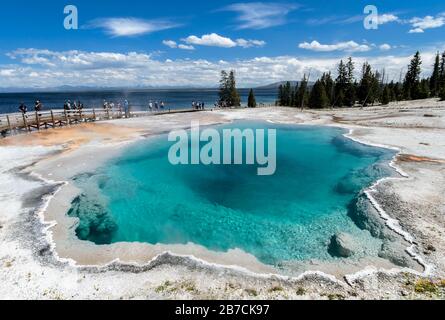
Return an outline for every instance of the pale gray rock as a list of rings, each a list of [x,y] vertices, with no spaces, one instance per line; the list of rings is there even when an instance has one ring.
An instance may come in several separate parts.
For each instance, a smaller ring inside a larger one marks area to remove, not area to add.
[[[335,257],[339,257],[346,258],[351,256],[355,253],[357,249],[352,236],[346,233],[336,233],[331,239],[328,250],[331,255]]]
[[[402,267],[406,267],[413,268],[416,264],[406,251],[407,246],[400,242],[396,242],[385,240],[382,245],[381,249],[378,255],[381,258],[387,259],[396,265]]]

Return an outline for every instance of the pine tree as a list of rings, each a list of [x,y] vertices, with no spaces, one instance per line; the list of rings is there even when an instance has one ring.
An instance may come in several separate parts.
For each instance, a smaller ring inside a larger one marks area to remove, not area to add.
[[[329,72],[327,73],[323,73],[323,74],[320,80],[323,84],[325,88],[325,92],[326,92],[328,99],[328,103],[331,107],[334,102],[334,88],[335,84],[331,76],[331,73]]]
[[[371,87],[372,95],[370,101],[370,102],[373,106],[375,102],[378,101],[381,95],[381,81],[382,77],[380,73],[377,70],[372,77],[372,82]]]
[[[292,87],[291,86],[290,93],[290,102],[289,106],[292,107],[296,106],[295,105],[295,89]]]
[[[224,71],[221,71],[220,83],[219,92],[220,104],[223,105],[227,106],[227,102],[229,101],[230,97],[230,93],[228,85],[229,83],[229,76],[227,72],[223,70]]]
[[[433,72],[430,79],[430,83],[429,85],[432,96],[436,97],[438,96],[440,87],[439,88],[440,80],[440,56],[438,52],[436,55],[435,62],[433,68]]]
[[[403,88],[404,93],[404,97],[406,100],[417,99],[419,98],[420,86],[420,81],[421,65],[422,63],[419,50],[417,51],[411,61],[406,74],[404,83]]]
[[[308,85],[308,81],[306,77],[306,75],[304,75],[302,80],[299,86],[298,91],[296,94],[296,99],[297,107],[301,108],[302,109],[306,107],[307,107],[308,101],[308,94],[307,89]]]
[[[388,85],[390,96],[390,101],[395,101],[397,100],[396,95],[395,89],[396,83],[395,85],[394,81],[391,81],[389,85]]]
[[[281,106],[292,106],[292,103],[294,99],[294,94],[289,81],[284,84],[279,86],[278,95],[278,104]]]
[[[238,107],[241,106],[241,99],[236,87],[236,84],[235,71],[231,70],[229,76],[229,81],[230,101],[230,106],[234,107]]]
[[[365,62],[362,67],[362,76],[357,93],[359,102],[363,107],[366,107],[368,103],[368,98],[371,90],[372,74],[371,66],[366,62]]]
[[[283,99],[284,93],[283,86],[284,85],[280,84],[278,90],[278,96],[277,103],[279,106],[283,106]]]
[[[298,82],[292,90],[291,95],[291,102],[290,106],[293,107],[298,107]]]
[[[312,89],[309,99],[308,104],[309,108],[315,109],[320,108],[325,108],[329,106],[329,100],[326,93],[325,87],[322,81],[321,80],[317,80],[317,81]]]
[[[445,91],[445,51],[444,51],[441,58],[440,62],[439,73],[439,89],[440,95],[444,89]]]
[[[394,86],[394,91],[395,101],[399,101],[403,100],[403,90],[402,86],[398,81]]]
[[[347,67],[344,63],[342,59],[339,64],[337,69],[338,75],[335,81],[334,98],[334,106],[341,107],[345,104],[345,96],[346,88],[348,81],[348,71]]]
[[[300,98],[299,100],[300,85],[298,82],[294,89],[293,93],[294,97],[293,98],[293,107],[300,107]]]
[[[370,104],[374,104],[374,102],[378,99],[379,95],[380,88],[379,79],[379,72],[373,73],[372,69],[369,63],[365,62],[362,68],[362,77],[358,86],[357,93],[358,99],[360,104],[364,107]]]
[[[427,79],[422,79],[419,85],[419,87],[417,95],[417,99],[425,99],[429,98],[430,94],[430,81]]]
[[[440,96],[441,101],[445,101],[445,86],[443,86],[440,93],[439,98]]]
[[[256,108],[257,105],[253,89],[251,89],[249,93],[248,100],[248,107],[251,108]]]
[[[291,106],[291,102],[292,98],[291,99],[292,92],[291,85],[289,81],[288,80],[284,86],[283,91],[283,106]]]
[[[351,57],[349,57],[346,66],[347,76],[345,90],[345,95],[344,104],[349,107],[353,106],[355,104],[356,98],[356,87],[354,77],[354,64]]]
[[[381,101],[382,105],[388,105],[391,100],[391,94],[390,89],[388,85],[385,85],[383,91]]]

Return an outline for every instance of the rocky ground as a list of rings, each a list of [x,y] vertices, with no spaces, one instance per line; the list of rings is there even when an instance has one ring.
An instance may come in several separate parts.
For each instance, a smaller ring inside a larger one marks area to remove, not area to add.
[[[116,262],[105,267],[75,267],[72,261],[58,259],[57,252],[51,245],[51,233],[47,234],[37,214],[47,208],[36,211],[36,205],[42,203],[41,199],[30,195],[50,193],[54,191],[37,179],[21,174],[21,168],[36,162],[37,167],[42,156],[53,151],[55,157],[72,152],[86,143],[104,143],[120,141],[156,132],[156,128],[186,127],[191,115],[169,115],[162,117],[119,120],[103,124],[96,124],[9,138],[0,141],[0,153],[11,165],[0,169],[0,202],[3,208],[0,214],[0,298],[27,299],[443,299],[445,295],[445,199],[445,103],[432,100],[424,100],[362,109],[325,110],[306,112],[286,108],[216,111],[198,114],[202,123],[216,123],[239,119],[256,119],[280,122],[339,126],[353,130],[351,137],[360,141],[377,145],[385,145],[399,149],[401,153],[395,162],[395,166],[409,177],[384,180],[369,193],[376,202],[374,218],[370,215],[367,226],[376,233],[383,232],[373,219],[383,219],[386,223],[405,237],[413,255],[426,266],[426,270],[397,269],[385,270],[370,266],[359,272],[338,278],[319,272],[307,272],[296,278],[260,275],[248,271],[220,267],[191,259],[165,254],[146,266],[124,265]],[[389,257],[403,262],[407,255],[395,256],[392,251],[402,251],[389,246],[381,252],[390,252]],[[17,153],[16,159],[10,155],[25,145],[34,156]],[[347,242],[347,236],[340,236],[338,241]]]

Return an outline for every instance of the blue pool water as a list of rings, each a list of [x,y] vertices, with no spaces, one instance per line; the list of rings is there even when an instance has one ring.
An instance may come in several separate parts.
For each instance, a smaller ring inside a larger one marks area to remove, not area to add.
[[[164,136],[140,142],[127,148],[120,157],[109,162],[96,172],[76,177],[76,184],[85,192],[73,202],[69,215],[79,217],[80,223],[77,232],[79,238],[101,244],[120,242],[143,242],[153,244],[199,244],[216,251],[226,251],[233,248],[238,248],[254,255],[262,262],[273,265],[296,260],[317,259],[325,260],[332,259],[327,250],[327,245],[331,236],[340,231],[350,233],[363,247],[363,254],[376,254],[381,242],[366,231],[359,229],[348,216],[348,207],[364,188],[383,176],[392,174],[387,164],[393,153],[387,150],[362,145],[343,137],[344,131],[336,128],[281,125],[247,122],[239,122],[217,128],[277,128],[277,170],[274,176],[257,176],[257,166],[240,165],[206,166],[202,165],[172,166],[168,160],[168,150],[172,143]]]

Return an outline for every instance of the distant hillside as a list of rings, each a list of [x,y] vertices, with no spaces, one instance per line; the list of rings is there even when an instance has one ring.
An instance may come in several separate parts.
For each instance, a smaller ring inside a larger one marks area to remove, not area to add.
[[[267,85],[258,87],[255,89],[278,89],[280,85],[285,85],[288,81],[281,81],[279,82],[274,83]],[[293,87],[294,87],[301,81],[289,81],[291,85]],[[313,82],[309,82],[309,86],[312,86],[313,84]]]

